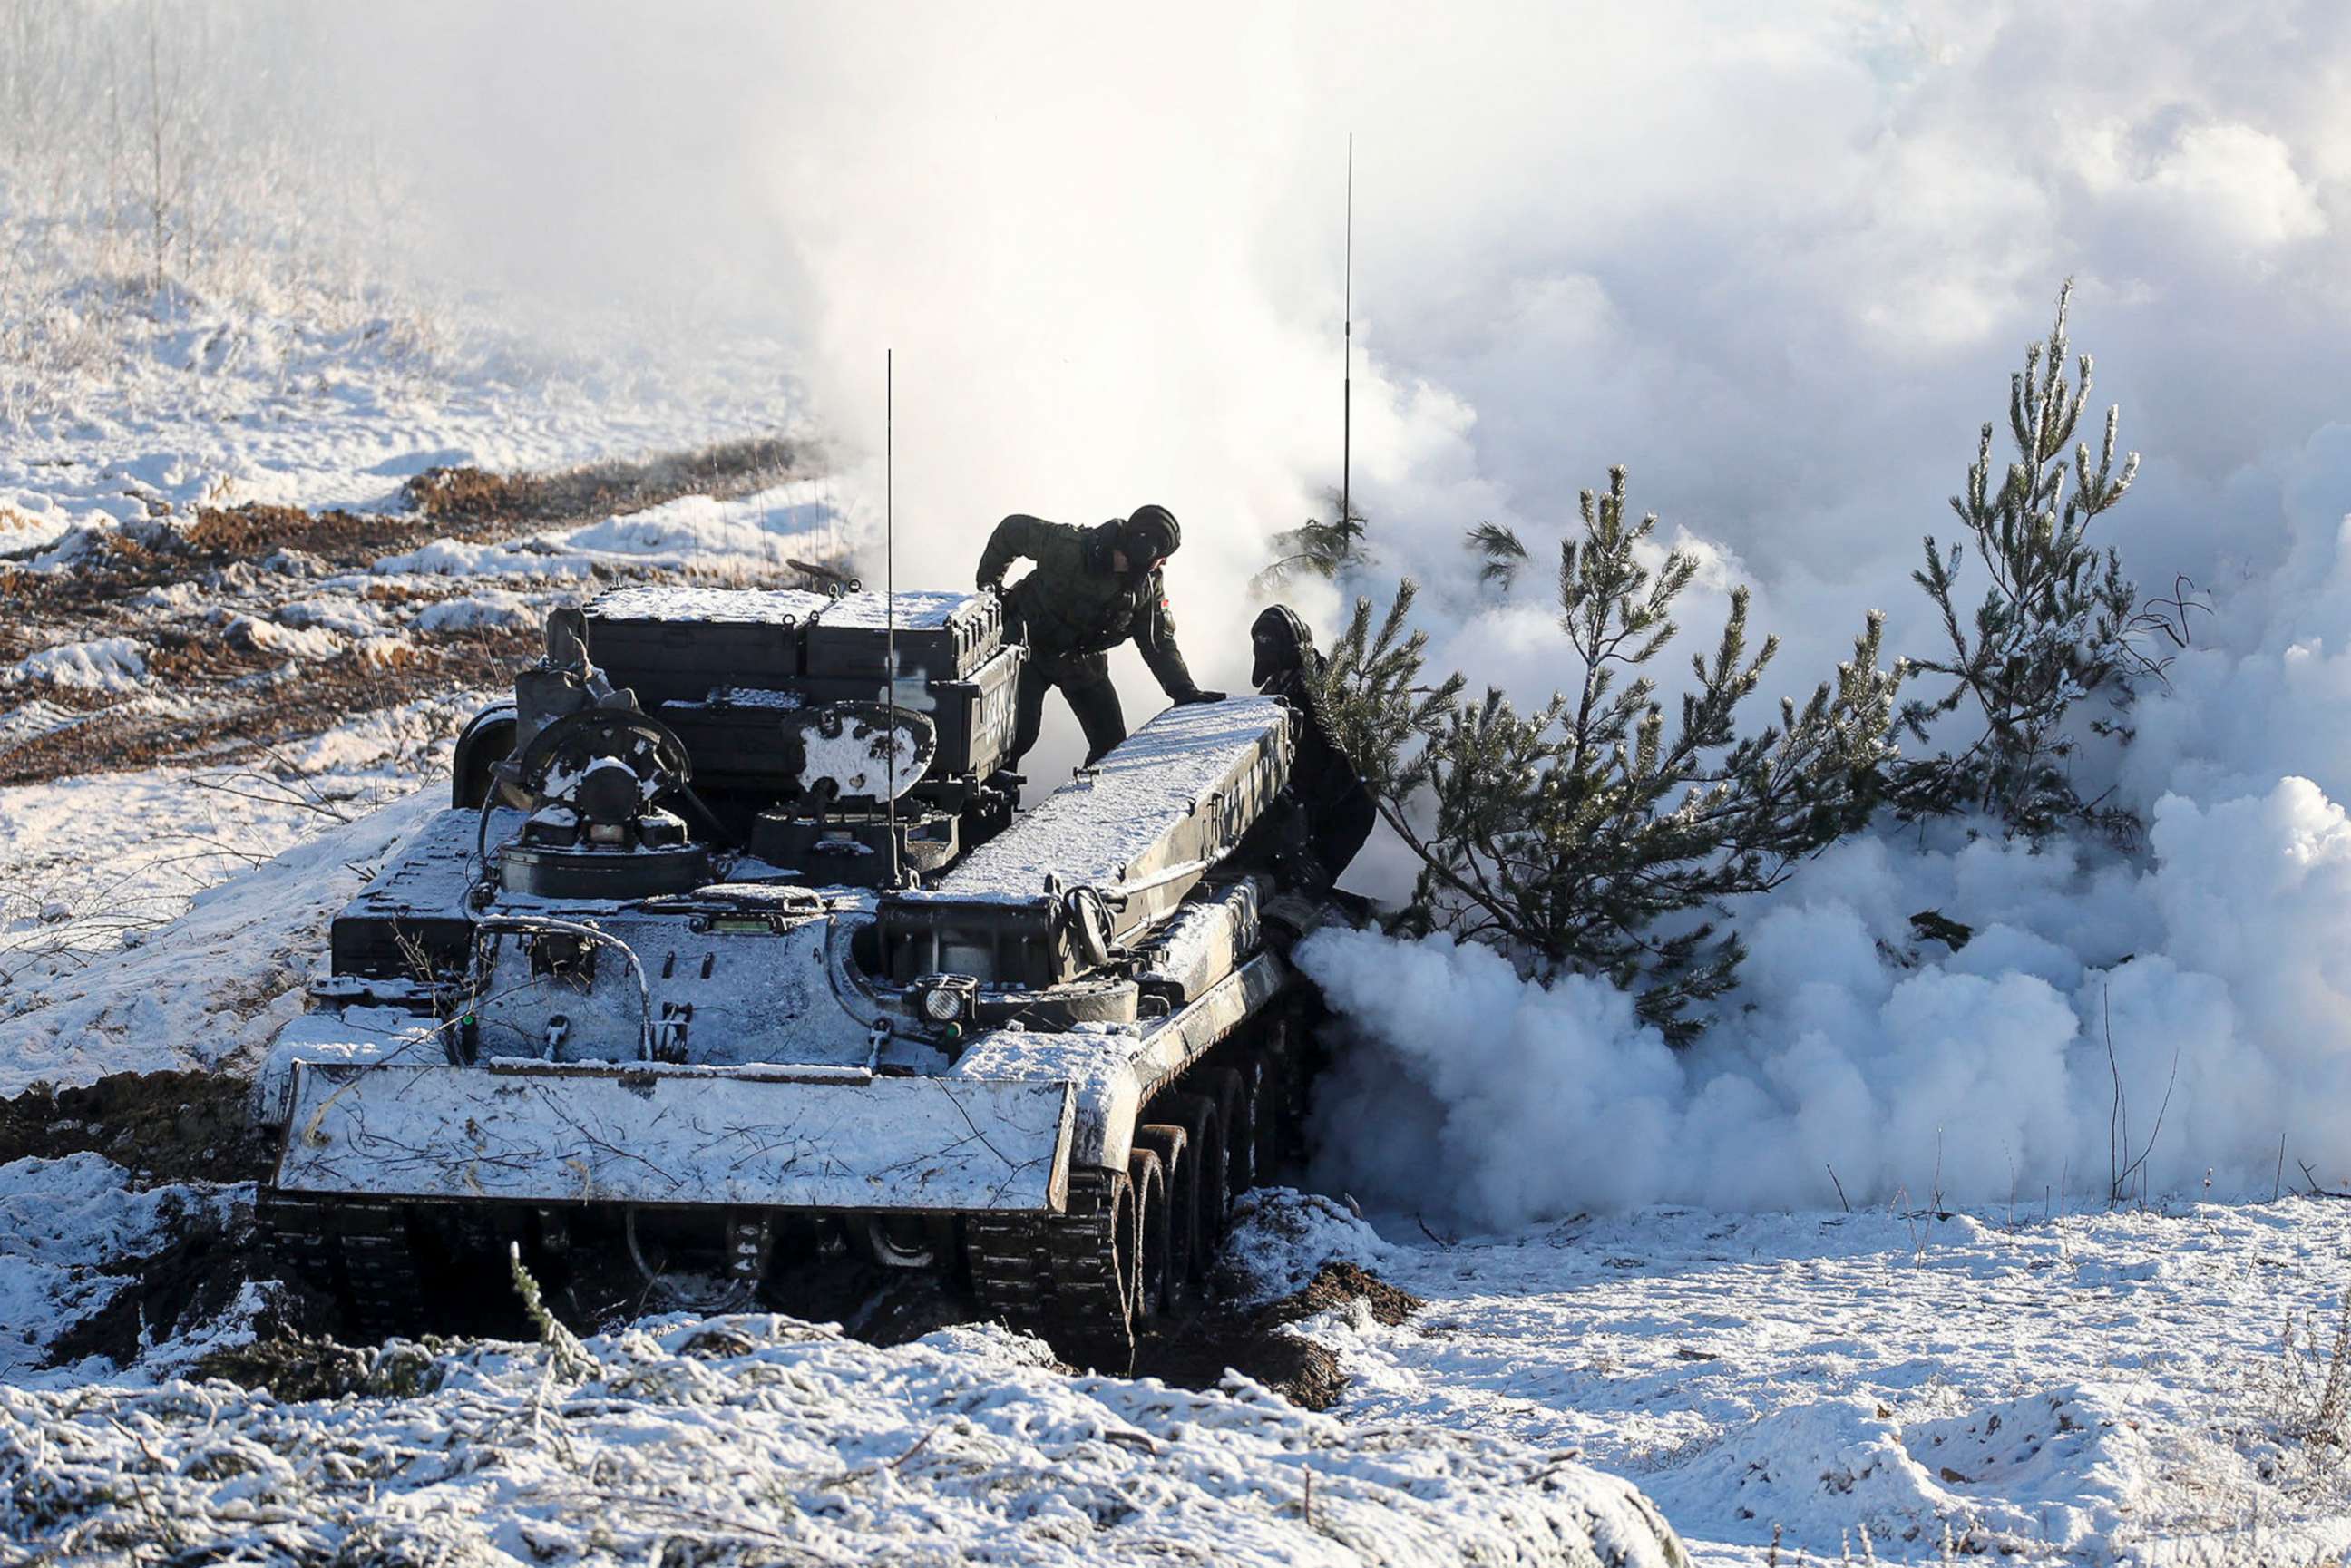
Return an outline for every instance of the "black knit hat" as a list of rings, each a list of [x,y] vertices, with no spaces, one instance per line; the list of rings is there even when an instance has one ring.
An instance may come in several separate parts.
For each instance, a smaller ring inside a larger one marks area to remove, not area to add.
[[[1263,611],[1251,626],[1253,651],[1252,685],[1261,687],[1274,674],[1302,668],[1316,656],[1311,632],[1296,613],[1286,605],[1275,604]]]
[[[1180,525],[1173,513],[1166,507],[1154,504],[1139,507],[1128,517],[1122,537],[1130,546],[1129,554],[1135,554],[1137,548],[1153,559],[1162,559],[1176,552],[1181,543]]]

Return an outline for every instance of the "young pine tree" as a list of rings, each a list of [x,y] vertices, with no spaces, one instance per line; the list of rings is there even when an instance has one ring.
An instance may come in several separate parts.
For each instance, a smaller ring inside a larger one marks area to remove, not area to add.
[[[1952,681],[1941,696],[1907,704],[1902,727],[1923,739],[1944,716],[1963,712],[1971,739],[1960,749],[1907,764],[1899,775],[1902,809],[1914,815],[1981,810],[2023,834],[2043,836],[2070,820],[2089,820],[2126,831],[2130,824],[2082,801],[2066,771],[2079,737],[2067,717],[2074,704],[2095,697],[2110,705],[2089,727],[2101,733],[2119,733],[2113,713],[2128,705],[2134,677],[2159,670],[2137,646],[2137,593],[2113,549],[2098,549],[2087,541],[2089,524],[2120,502],[2137,475],[2137,453],[2127,454],[2116,472],[2119,407],[2109,407],[2095,467],[2087,443],[2074,440],[2092,387],[2093,358],[2080,355],[2075,383],[2066,378],[2068,283],[2059,296],[2055,322],[2046,340],[2028,346],[2023,369],[2012,377],[2008,423],[2016,455],[1995,486],[1992,471],[1993,423],[1981,426],[1978,456],[1951,507],[1974,540],[1987,581],[1971,618],[1959,607],[1964,540],[1941,549],[1931,534],[1925,539],[1925,566],[1913,576],[1938,610],[1950,649],[1946,658],[1919,661],[1917,667]]]
[[[1556,611],[1575,684],[1532,713],[1522,713],[1498,689],[1467,701],[1462,675],[1425,683],[1426,635],[1404,632],[1414,587],[1407,580],[1375,633],[1364,600],[1322,672],[1322,709],[1374,790],[1383,815],[1423,863],[1405,924],[1496,944],[1544,969],[1596,972],[1637,993],[1640,1013],[1680,1043],[1701,1029],[1700,1006],[1730,986],[1743,948],[1717,921],[1724,899],[1779,885],[1801,860],[1860,824],[1880,799],[1902,669],[1879,670],[1881,616],[1870,614],[1853,656],[1801,706],[1783,700],[1778,724],[1741,734],[1738,714],[1778,650],[1775,637],[1750,650],[1747,589],[1738,588],[1711,655],[1698,654],[1671,725],[1646,668],[1677,636],[1671,608],[1698,570],[1696,558],[1677,549],[1654,571],[1639,559],[1657,518],[1627,519],[1625,471],[1614,468],[1605,495],[1582,494],[1580,532],[1559,546]],[[1469,538],[1504,587],[1530,554],[1517,536],[1489,525]]]

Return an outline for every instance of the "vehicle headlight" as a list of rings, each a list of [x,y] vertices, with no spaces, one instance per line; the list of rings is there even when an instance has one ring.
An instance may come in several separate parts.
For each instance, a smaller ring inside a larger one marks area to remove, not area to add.
[[[925,992],[922,1003],[923,1011],[927,1018],[937,1022],[954,1021],[961,1016],[965,1004],[964,998],[957,989],[936,988]]]

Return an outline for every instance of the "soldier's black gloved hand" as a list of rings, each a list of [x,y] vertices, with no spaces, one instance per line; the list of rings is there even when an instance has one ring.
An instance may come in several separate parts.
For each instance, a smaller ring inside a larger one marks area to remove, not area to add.
[[[1196,689],[1176,700],[1178,706],[1188,706],[1218,703],[1226,700],[1228,694],[1222,690]]]

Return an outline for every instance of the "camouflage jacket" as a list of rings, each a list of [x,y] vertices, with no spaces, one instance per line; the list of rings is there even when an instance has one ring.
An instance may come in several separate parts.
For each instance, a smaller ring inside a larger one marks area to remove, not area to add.
[[[1178,648],[1161,570],[1119,573],[1112,565],[1118,526],[1114,521],[1086,529],[1015,513],[998,523],[980,557],[976,580],[981,589],[998,589],[1014,559],[1033,560],[1035,569],[1004,593],[1008,617],[1024,631],[1038,667],[1053,680],[1106,673],[1108,651],[1132,639],[1166,695],[1179,701],[1198,690]]]

